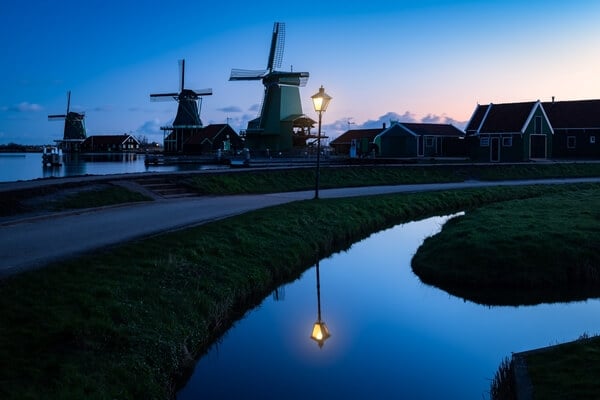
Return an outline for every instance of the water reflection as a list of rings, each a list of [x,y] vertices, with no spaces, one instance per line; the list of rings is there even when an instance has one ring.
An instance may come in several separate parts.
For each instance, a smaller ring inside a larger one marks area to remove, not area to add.
[[[382,398],[433,399],[487,399],[490,381],[502,359],[512,353],[575,339],[585,332],[592,334],[600,332],[600,301],[596,299],[572,303],[514,307],[487,307],[452,296],[442,290],[422,284],[412,272],[409,261],[424,238],[437,232],[448,217],[437,217],[396,227],[376,234],[354,245],[348,250],[319,261],[317,322],[320,286],[323,281],[323,317],[334,330],[332,339],[324,347],[315,346],[307,332],[315,321],[314,301],[316,265],[296,281],[285,286],[285,301],[274,301],[270,296],[231,329],[216,348],[211,349],[198,363],[188,384],[178,394],[178,399],[223,399],[227,398],[306,399],[318,393],[320,397],[351,399]],[[265,327],[269,327],[269,335],[264,335]]]
[[[317,321],[314,323],[311,336],[311,339],[315,340],[320,348],[322,348],[326,340],[331,336],[328,328],[324,321],[322,321],[321,312],[320,282],[319,258],[317,254],[317,260],[315,268],[316,270],[316,276],[317,300],[318,314]]]

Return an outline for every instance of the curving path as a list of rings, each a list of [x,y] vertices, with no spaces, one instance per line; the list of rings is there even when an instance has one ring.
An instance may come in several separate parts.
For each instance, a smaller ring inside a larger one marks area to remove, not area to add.
[[[259,195],[248,195],[213,197],[191,197],[130,204],[72,212],[58,213],[30,218],[12,219],[0,223],[0,278],[29,269],[42,267],[50,262],[70,257],[107,246],[163,232],[201,224],[258,209],[295,201],[312,199],[314,195],[313,191],[294,192]],[[330,189],[320,190],[320,198],[335,198],[456,189],[509,185],[554,184],[585,182],[600,182],[600,178],[582,178],[578,179],[560,179],[487,182],[474,181],[454,183],[406,185]]]

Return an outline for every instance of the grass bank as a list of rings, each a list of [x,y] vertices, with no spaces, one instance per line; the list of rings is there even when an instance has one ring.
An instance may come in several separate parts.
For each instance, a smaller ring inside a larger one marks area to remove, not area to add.
[[[453,294],[482,304],[497,305],[537,304],[542,302],[571,301],[600,296],[600,185],[592,185],[586,190],[556,193],[540,197],[500,202],[479,208],[461,217],[456,218],[445,224],[441,233],[427,239],[417,251],[412,261],[412,268],[423,282],[437,286]]]
[[[320,176],[320,187],[326,188],[405,184],[459,182],[472,179],[491,181],[497,180],[581,177],[591,177],[600,176],[600,163],[555,163],[551,164],[525,164],[505,165],[501,164],[471,165],[378,166],[326,167],[322,168]],[[221,195],[277,192],[305,190],[313,189],[315,182],[315,168],[297,168],[293,169],[254,171],[238,171],[234,173],[210,174],[201,174],[190,177],[183,177],[181,182],[201,194]]]
[[[539,186],[491,188],[459,191],[298,202],[262,210],[194,228],[162,235],[112,248],[105,251],[9,278],[0,283],[0,360],[2,360],[0,398],[129,398],[164,399],[173,395],[177,383],[183,381],[196,356],[201,354],[240,316],[281,284],[298,278],[303,271],[313,264],[315,248],[324,256],[372,233],[398,223],[438,214],[474,208],[489,203],[586,190],[590,185]]]

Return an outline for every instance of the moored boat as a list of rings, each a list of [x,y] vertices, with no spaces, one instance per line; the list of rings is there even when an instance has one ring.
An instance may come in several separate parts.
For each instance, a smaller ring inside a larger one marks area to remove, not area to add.
[[[55,146],[44,146],[42,156],[42,163],[44,167],[48,167],[61,166],[62,164],[62,151]]]

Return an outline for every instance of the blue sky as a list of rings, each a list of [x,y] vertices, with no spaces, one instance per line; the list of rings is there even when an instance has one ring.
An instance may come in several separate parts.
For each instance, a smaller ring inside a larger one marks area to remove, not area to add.
[[[332,138],[349,128],[376,126],[395,118],[405,121],[450,122],[460,126],[469,119],[477,103],[548,100],[553,96],[560,100],[600,98],[600,54],[598,50],[600,3],[596,1],[419,1],[346,1],[342,7],[338,2],[219,1],[207,4],[203,1],[93,1],[7,2],[0,7],[0,143],[15,142],[29,144],[49,143],[62,137],[62,122],[49,122],[46,115],[65,112],[67,90],[72,90],[72,110],[85,111],[88,135],[128,132],[162,142],[161,126],[168,125],[175,116],[176,102],[149,102],[149,93],[178,90],[178,59],[186,58],[186,86],[190,88],[212,88],[214,94],[203,99],[201,118],[205,124],[229,122],[239,132],[256,113],[263,94],[260,82],[229,82],[231,68],[263,69],[266,65],[273,22],[286,22],[286,41],[282,69],[311,72],[307,86],[301,89],[305,114],[316,118],[309,99],[322,84],[333,99],[323,119],[325,133]]]

